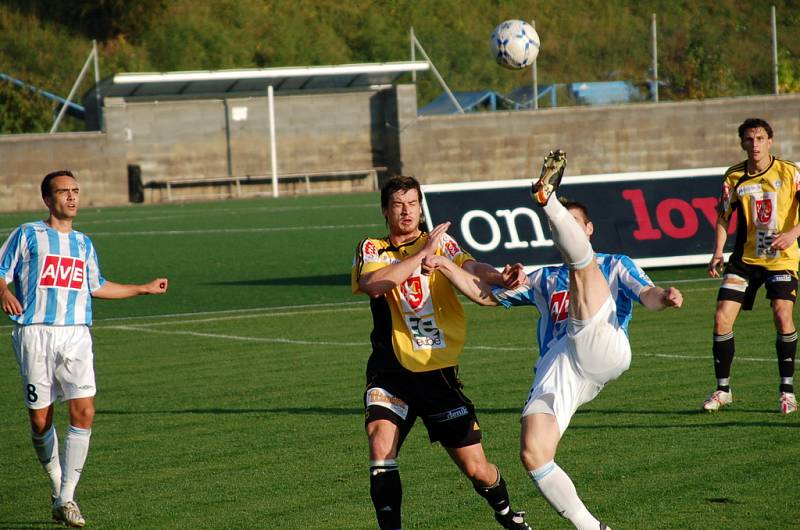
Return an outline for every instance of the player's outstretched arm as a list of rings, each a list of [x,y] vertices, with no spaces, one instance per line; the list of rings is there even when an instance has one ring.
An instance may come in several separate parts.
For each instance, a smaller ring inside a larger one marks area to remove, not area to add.
[[[22,307],[19,301],[3,279],[0,279],[0,303],[2,304],[2,308],[5,313],[9,315],[18,315],[22,314]]]
[[[502,271],[498,271],[492,266],[486,263],[474,261],[469,261],[463,264],[463,268],[478,277],[488,285],[496,285],[505,287],[507,289],[513,289],[525,283],[527,280],[523,265],[519,263],[513,265],[507,264]]]
[[[498,305],[497,300],[493,297],[491,287],[477,276],[462,268],[443,256],[434,255],[426,257],[423,263],[423,270],[427,270],[430,272],[437,270],[444,274],[462,293],[476,303],[483,305],[492,306]]]
[[[682,294],[677,288],[671,287],[665,289],[655,286],[643,289],[639,294],[640,300],[645,307],[652,310],[661,310],[670,307],[681,308],[683,300]]]
[[[361,276],[359,283],[359,289],[373,298],[381,296],[395,288],[407,280],[421,264],[424,258],[435,253],[440,244],[443,235],[450,226],[450,221],[438,225],[429,233],[428,240],[423,248],[415,254],[399,262]]]
[[[107,281],[98,289],[91,293],[93,297],[103,299],[119,299],[132,297],[140,295],[155,294],[162,294],[166,293],[168,286],[168,279],[164,278],[157,278],[146,284],[123,284]]]

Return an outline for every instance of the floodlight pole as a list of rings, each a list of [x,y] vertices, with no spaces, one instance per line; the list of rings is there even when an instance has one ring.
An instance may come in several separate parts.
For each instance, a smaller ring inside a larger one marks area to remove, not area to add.
[[[777,42],[776,13],[776,9],[773,4],[771,7],[771,19],[772,41],[773,76],[774,84],[774,95],[779,95],[779,76],[778,65]]]
[[[412,34],[413,43],[418,49],[430,66],[432,71],[437,79],[444,89],[451,101],[460,113],[462,114],[465,112],[461,106],[432,62],[417,38]]]
[[[66,99],[49,132],[52,133],[56,132],[61,121],[78,87],[82,81],[93,59],[96,59],[96,46],[93,45],[93,48],[86,60],[81,70]]]
[[[658,73],[657,50],[657,28],[656,15],[654,12],[652,15],[651,31],[652,37],[652,71],[653,69],[652,92],[653,102],[658,103],[659,101]]]
[[[411,62],[415,62],[416,52],[414,42],[416,40],[414,32],[413,25],[410,29],[410,56]],[[412,82],[416,84],[417,79],[416,76],[416,70],[412,70]]]
[[[96,40],[93,38],[92,43],[94,59],[95,89],[95,99],[99,126],[101,131],[103,130],[102,110],[100,92],[99,88],[100,78],[99,64]]]
[[[271,166],[272,176],[272,195],[275,199],[279,196],[278,185],[278,173],[277,169],[275,128],[274,105],[274,96],[273,85],[269,85],[267,89],[268,102],[269,118],[270,140]]]
[[[533,108],[538,111],[538,80],[537,59],[535,58],[532,65],[533,102]],[[536,30],[535,24],[535,20],[531,19],[531,26]],[[538,52],[537,57],[538,59]]]

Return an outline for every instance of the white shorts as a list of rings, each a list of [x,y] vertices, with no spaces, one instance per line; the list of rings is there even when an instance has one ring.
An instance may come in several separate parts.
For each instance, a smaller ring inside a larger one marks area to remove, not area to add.
[[[536,367],[536,374],[521,416],[537,413],[547,413],[555,416],[562,436],[577,408],[595,398],[606,383],[620,376],[630,365],[631,353],[629,340],[624,330],[617,323],[616,308],[610,297],[591,320],[574,322],[570,319],[567,338],[562,348],[553,348],[538,360]]]
[[[28,409],[40,409],[48,407],[59,397],[63,401],[94,396],[96,392],[91,333],[86,325],[64,326],[36,325],[16,325],[12,332],[12,340],[21,376],[24,400]]]

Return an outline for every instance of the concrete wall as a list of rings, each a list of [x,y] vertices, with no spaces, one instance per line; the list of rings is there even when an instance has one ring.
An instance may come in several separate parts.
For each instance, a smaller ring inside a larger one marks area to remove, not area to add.
[[[118,139],[126,144],[128,164],[141,165],[143,181],[178,177],[264,175],[271,174],[270,140],[267,97],[254,97],[187,101],[173,100],[159,101],[107,99],[104,113],[106,129],[111,134],[122,133]],[[275,118],[278,173],[316,172],[373,168],[384,164],[386,143],[384,122],[386,102],[394,99],[383,94],[392,91],[358,91],[335,93],[317,93],[275,96]]]
[[[579,107],[442,116],[401,120],[401,144],[403,173],[415,175],[426,183],[523,178],[539,173],[543,156],[551,149],[560,148],[568,153],[568,171],[569,175],[728,166],[744,159],[745,155],[738,145],[737,126],[748,117],[766,118],[775,131],[772,154],[791,160],[800,160],[800,95],[783,95],[709,100],[673,103],[615,105],[603,107]]]
[[[774,155],[800,161],[800,95],[767,96],[673,103],[616,105],[605,107],[580,107],[428,117],[417,117],[415,86],[400,85],[390,89],[331,93],[322,92],[276,96],[275,101],[279,173],[365,169],[386,166],[390,171],[416,175],[425,183],[521,178],[538,174],[541,159],[549,149],[562,148],[569,154],[569,175],[612,172],[675,169],[731,165],[744,158],[735,132],[738,125],[746,117],[764,117],[775,129]],[[104,111],[106,132],[0,136],[0,180],[8,192],[0,197],[1,211],[42,209],[38,186],[43,174],[65,166],[76,171],[81,183],[83,204],[93,206],[128,204],[127,164],[141,165],[144,182],[184,177],[261,176],[270,174],[269,141],[266,95],[242,98],[156,101],[107,98]],[[315,184],[313,191],[352,191],[365,189],[364,182],[328,181]],[[223,185],[204,189],[186,188],[180,196],[193,199],[213,194],[227,198],[230,190]],[[305,184],[285,184],[282,193],[307,193]],[[163,190],[153,189],[146,194],[147,202],[165,201]],[[263,184],[246,188],[268,194],[272,186]]]
[[[98,206],[128,203],[126,155],[123,145],[111,141],[108,135],[101,133],[60,133],[52,135],[45,134],[25,135],[0,135],[0,180],[4,191],[0,196],[0,211],[46,210],[41,198],[40,185],[45,174],[57,169],[70,168],[77,177],[81,191],[82,206]]]

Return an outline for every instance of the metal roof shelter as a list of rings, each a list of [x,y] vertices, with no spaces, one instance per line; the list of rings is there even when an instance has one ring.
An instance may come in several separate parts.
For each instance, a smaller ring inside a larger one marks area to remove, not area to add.
[[[97,87],[102,97],[178,97],[262,92],[271,84],[276,92],[330,89],[366,88],[377,85],[390,85],[406,73],[426,71],[431,67],[424,61],[356,64],[329,66],[283,67],[275,68],[155,73],[120,73],[102,80]],[[94,87],[85,97],[93,95]]]

